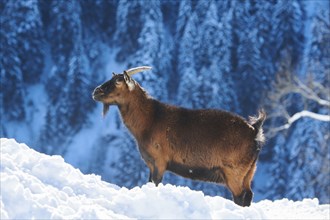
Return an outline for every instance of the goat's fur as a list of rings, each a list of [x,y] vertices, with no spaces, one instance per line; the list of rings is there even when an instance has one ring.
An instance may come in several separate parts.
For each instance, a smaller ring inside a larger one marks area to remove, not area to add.
[[[150,170],[149,181],[153,181],[157,186],[162,180],[163,174],[167,170],[188,178],[218,183],[227,186],[233,195],[234,203],[243,206],[250,206],[253,195],[251,188],[251,182],[255,172],[257,159],[264,140],[262,129],[262,125],[265,119],[265,113],[260,111],[258,117],[252,117],[249,122],[238,116],[225,111],[215,110],[192,110],[164,104],[150,97],[139,84],[124,72],[124,74],[117,74],[109,81],[96,88],[93,94],[95,100],[103,102],[106,109],[111,105],[118,105],[124,123],[136,139],[142,157]]]

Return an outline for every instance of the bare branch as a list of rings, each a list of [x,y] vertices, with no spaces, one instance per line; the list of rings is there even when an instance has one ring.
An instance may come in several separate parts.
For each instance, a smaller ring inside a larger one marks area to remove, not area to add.
[[[292,124],[293,123],[299,119],[304,117],[308,117],[313,119],[321,121],[326,121],[324,122],[330,121],[330,115],[325,115],[312,112],[305,110],[302,111],[297,113],[296,113],[288,120],[288,124]]]
[[[317,102],[320,105],[330,107],[330,101],[322,99],[321,97],[310,88],[303,83],[296,77],[294,77],[295,84],[293,85],[293,89],[295,92],[300,94],[306,98]],[[323,89],[325,89],[324,86]],[[320,85],[319,83],[318,85]]]
[[[304,117],[308,117],[313,119],[326,122],[330,122],[330,115],[319,114],[305,110],[298,112],[293,115],[288,119],[287,123],[281,126],[269,129],[270,130],[266,133],[270,136],[268,137],[274,137],[278,132],[289,129],[292,124],[298,120]]]
[[[329,98],[330,89],[324,86],[320,83],[314,80],[311,75],[305,83],[295,76],[284,66],[282,70],[276,77],[276,79],[273,85],[274,90],[268,94],[270,100],[270,104],[271,112],[268,118],[277,120],[276,122],[282,121],[284,123],[277,127],[271,127],[267,132],[268,137],[274,137],[278,132],[289,129],[293,123],[302,118],[306,117],[321,121],[330,122],[330,114],[322,114],[311,111],[310,105],[310,101],[312,101],[319,105],[319,107],[330,113],[330,96]],[[293,114],[289,114],[289,110],[292,105],[292,96],[289,94],[297,94],[301,97],[304,104],[304,109]]]

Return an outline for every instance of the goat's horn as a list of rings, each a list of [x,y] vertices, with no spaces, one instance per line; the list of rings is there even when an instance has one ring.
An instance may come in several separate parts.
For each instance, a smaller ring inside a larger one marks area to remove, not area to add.
[[[149,70],[153,67],[145,66],[139,66],[141,67],[137,67],[126,70],[126,73],[129,75],[133,75],[133,74],[147,70]]]

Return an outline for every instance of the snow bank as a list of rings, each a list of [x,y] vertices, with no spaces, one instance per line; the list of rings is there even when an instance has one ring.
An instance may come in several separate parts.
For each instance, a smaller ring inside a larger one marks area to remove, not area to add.
[[[232,202],[223,198],[206,196],[202,192],[193,191],[186,187],[178,187],[171,185],[161,185],[157,187],[150,183],[140,187],[136,187],[130,190],[102,181],[100,177],[95,175],[85,175],[65,162],[62,157],[44,155],[33,150],[24,144],[18,144],[15,140],[1,138],[1,219],[87,219],[120,219],[135,218],[204,219],[329,219],[329,205],[320,205],[317,199],[307,199],[297,202],[290,201],[286,199],[275,201],[264,201],[253,203],[251,207],[243,208],[236,205]]]

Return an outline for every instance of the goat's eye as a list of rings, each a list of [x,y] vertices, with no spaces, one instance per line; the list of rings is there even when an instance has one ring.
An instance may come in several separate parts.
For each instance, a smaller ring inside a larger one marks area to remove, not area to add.
[[[116,85],[120,85],[122,82],[122,80],[120,79],[116,79],[115,82]]]

